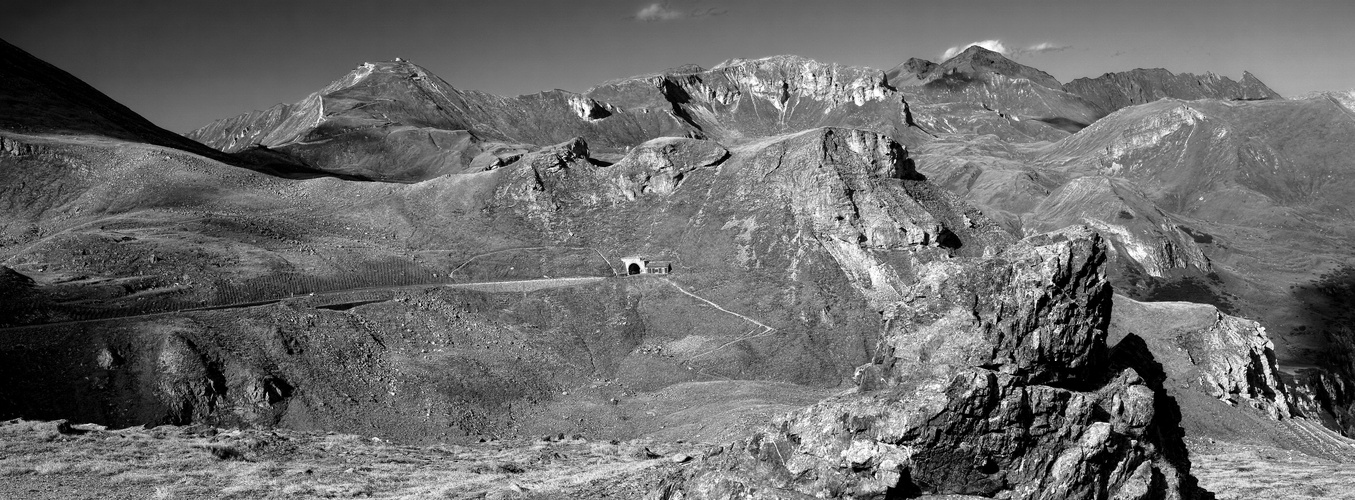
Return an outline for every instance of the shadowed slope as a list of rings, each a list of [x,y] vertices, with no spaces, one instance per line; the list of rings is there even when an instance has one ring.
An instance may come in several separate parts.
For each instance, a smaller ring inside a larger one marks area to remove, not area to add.
[[[174,148],[217,159],[226,157],[222,153],[159,127],[70,74],[0,39],[0,129],[29,134],[89,134],[135,142],[141,142]]]

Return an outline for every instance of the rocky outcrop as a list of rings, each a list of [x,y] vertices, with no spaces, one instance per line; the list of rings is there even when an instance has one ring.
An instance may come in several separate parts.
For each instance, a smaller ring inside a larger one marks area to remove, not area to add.
[[[1244,72],[1240,82],[1211,73],[1200,76],[1188,73],[1175,74],[1165,69],[1137,69],[1125,72],[1108,73],[1096,78],[1082,78],[1076,79],[1063,86],[1064,90],[1078,95],[1095,104],[1103,114],[1109,114],[1124,107],[1151,102],[1163,98],[1172,98],[1186,100],[1206,99],[1249,100],[1280,99],[1280,95],[1268,87],[1249,72]]]
[[[909,128],[905,102],[888,82],[885,72],[869,68],[828,64],[796,56],[776,56],[759,59],[732,59],[708,69],[692,66],[677,68],[657,75],[645,75],[605,83],[586,92],[589,97],[613,103],[632,111],[651,113],[671,113],[684,119],[710,137],[735,143],[753,137],[791,133],[824,126],[863,128],[901,138],[915,132]]]
[[[612,112],[607,105],[582,96],[570,96],[567,100],[573,111],[581,118],[589,120],[598,120],[610,116]]]
[[[890,498],[940,494],[1011,498],[1194,498],[1198,492],[1169,412],[1160,411],[1159,391],[1132,369],[1107,370],[1105,338],[1112,293],[1100,269],[1106,257],[1102,240],[1084,228],[1029,238],[991,259],[958,268],[946,279],[922,280],[881,343],[874,362],[859,369],[857,393],[833,398],[774,421],[767,429],[729,447],[723,457],[670,478],[666,498],[764,498]]]
[[[716,142],[682,138],[660,138],[649,141],[634,148],[619,162],[610,167],[609,178],[614,182],[613,187],[606,192],[610,195],[618,194],[629,201],[648,193],[662,195],[671,194],[682,182],[687,174],[695,169],[717,165],[729,156],[729,151]]]
[[[1171,387],[1184,387],[1202,392],[1233,406],[1247,406],[1259,409],[1274,419],[1290,418],[1291,412],[1286,386],[1281,379],[1275,356],[1274,345],[1263,327],[1257,322],[1221,313],[1215,306],[1185,302],[1140,302],[1117,294],[1114,299],[1114,318],[1110,325],[1111,343],[1116,343],[1131,334],[1142,338],[1157,361],[1163,365]],[[1186,418],[1211,418],[1211,416],[1186,414]]]
[[[0,136],[0,152],[10,156],[29,156],[41,151],[41,147],[30,143],[4,136]]]
[[[1335,102],[1340,105],[1351,113],[1355,115],[1355,90],[1346,90],[1348,91],[1330,92],[1326,93],[1325,97]]]
[[[723,82],[716,82],[716,89],[723,88],[739,93],[747,93],[779,108],[785,105],[792,95],[824,102],[831,108],[851,103],[861,107],[865,102],[885,99],[889,89],[882,72],[873,69],[826,64],[796,56],[777,56],[763,59],[731,59],[716,65],[710,71],[721,74]],[[717,91],[713,94],[729,93]]]
[[[1310,368],[1297,371],[1286,386],[1291,411],[1297,416],[1302,416],[1321,421],[1323,425],[1338,432],[1347,437],[1355,434],[1355,385],[1348,381],[1347,377],[1322,368]]]
[[[1211,271],[1212,266],[1192,236],[1163,211],[1139,193],[1127,181],[1105,177],[1089,176],[1074,179],[1052,192],[1026,216],[1023,226],[1027,233],[1045,232],[1076,224],[1086,224],[1094,227],[1111,242],[1112,258],[1120,265],[1135,267],[1132,272],[1160,278],[1171,272],[1182,270],[1204,273]]]

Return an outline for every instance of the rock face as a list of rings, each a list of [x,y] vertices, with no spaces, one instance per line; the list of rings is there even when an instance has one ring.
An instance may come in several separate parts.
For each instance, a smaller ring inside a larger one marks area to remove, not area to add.
[[[1292,417],[1285,384],[1281,379],[1275,356],[1274,345],[1263,327],[1257,322],[1225,314],[1210,305],[1185,302],[1140,302],[1118,295],[1114,297],[1115,315],[1110,327],[1112,345],[1129,335],[1135,335],[1143,339],[1156,360],[1163,365],[1171,387],[1186,387],[1203,392],[1228,404],[1249,406],[1260,410],[1276,420]],[[1208,419],[1210,415],[1193,415],[1186,413],[1185,418]]]
[[[1108,370],[1105,339],[1112,294],[1100,267],[1106,258],[1103,242],[1091,231],[1076,229],[1030,238],[991,258],[949,275],[949,279],[922,280],[881,343],[874,362],[858,370],[858,392],[828,400],[775,421],[764,431],[731,446],[723,459],[670,480],[667,499],[680,490],[684,498],[889,498],[936,494],[976,495],[1006,498],[1194,498],[1198,494],[1175,424],[1159,404],[1160,391],[1131,369]]]
[[[589,97],[615,104],[625,109],[642,113],[671,112],[683,118],[707,136],[727,142],[738,142],[748,138],[784,134],[825,126],[861,128],[888,134],[901,140],[916,132],[909,129],[905,102],[888,83],[884,72],[869,68],[827,64],[795,56],[776,56],[759,59],[731,59],[708,69],[690,66],[655,75],[646,75],[604,83],[586,92]]]
[[[1109,114],[1124,107],[1147,103],[1164,98],[1171,98],[1187,100],[1205,99],[1248,100],[1281,99],[1280,95],[1268,87],[1249,72],[1244,72],[1240,82],[1211,73],[1200,76],[1188,73],[1176,74],[1164,69],[1152,69],[1137,69],[1125,72],[1108,73],[1096,78],[1078,78],[1064,85],[1063,90],[1080,96],[1095,104],[1103,114]]]
[[[660,138],[643,143],[632,150],[612,168],[626,173],[615,177],[617,188],[625,198],[631,199],[647,193],[670,194],[674,192],[689,172],[695,169],[717,165],[729,156],[729,151],[717,143],[692,139],[674,138]]]

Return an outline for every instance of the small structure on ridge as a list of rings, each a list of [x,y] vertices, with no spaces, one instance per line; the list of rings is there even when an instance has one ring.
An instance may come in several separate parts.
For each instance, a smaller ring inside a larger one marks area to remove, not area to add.
[[[672,269],[672,262],[668,261],[650,260],[644,257],[626,257],[622,259],[625,275],[650,274],[669,274]]]

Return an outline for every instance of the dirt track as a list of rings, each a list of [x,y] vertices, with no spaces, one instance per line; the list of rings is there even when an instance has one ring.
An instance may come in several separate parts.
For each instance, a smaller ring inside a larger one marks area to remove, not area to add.
[[[302,297],[315,297],[323,305],[325,297],[337,297],[356,292],[372,292],[435,288],[455,288],[494,293],[515,292],[526,292],[596,283],[608,278],[598,277],[565,277],[527,280],[493,281],[428,285],[416,285],[358,288],[323,292],[306,295],[290,295],[283,297],[255,301],[181,309],[162,312],[73,321],[34,324],[0,329],[0,332],[18,331],[62,325],[73,325],[134,318],[144,318],[171,315],[187,312],[232,309],[265,305]]]

